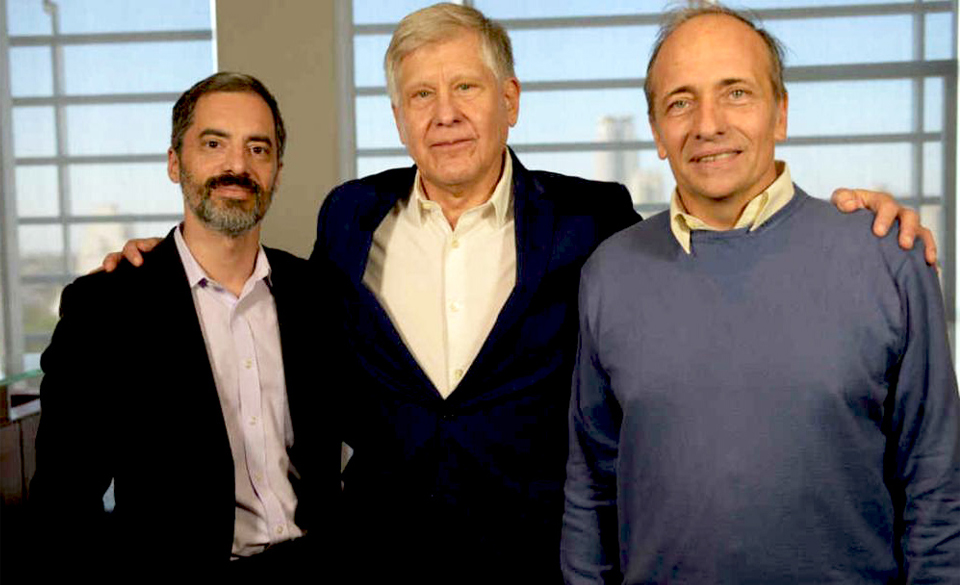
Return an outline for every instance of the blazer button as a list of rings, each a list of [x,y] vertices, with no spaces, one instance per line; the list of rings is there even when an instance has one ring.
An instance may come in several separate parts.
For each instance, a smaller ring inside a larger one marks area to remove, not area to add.
[[[453,413],[448,412],[441,414],[441,419],[445,421],[451,421],[455,419],[456,417],[457,416]]]

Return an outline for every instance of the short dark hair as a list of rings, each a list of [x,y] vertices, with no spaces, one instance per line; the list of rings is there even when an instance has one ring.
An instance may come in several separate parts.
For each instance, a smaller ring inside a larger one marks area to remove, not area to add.
[[[181,151],[183,138],[192,121],[197,102],[204,95],[217,92],[249,92],[259,95],[269,107],[273,115],[277,145],[278,161],[282,160],[286,138],[285,126],[276,100],[263,83],[250,75],[234,72],[218,72],[198,82],[180,96],[173,108],[172,119],[171,147],[179,155]]]
[[[644,89],[648,107],[648,115],[652,120],[654,99],[651,75],[655,62],[664,43],[681,25],[697,17],[707,15],[724,15],[734,18],[748,26],[761,37],[767,49],[771,66],[770,77],[774,94],[778,101],[782,101],[787,94],[783,76],[783,65],[785,58],[785,51],[782,43],[774,36],[762,27],[750,13],[729,8],[720,4],[701,0],[692,5],[675,9],[665,14],[663,23],[658,32],[647,67]]]

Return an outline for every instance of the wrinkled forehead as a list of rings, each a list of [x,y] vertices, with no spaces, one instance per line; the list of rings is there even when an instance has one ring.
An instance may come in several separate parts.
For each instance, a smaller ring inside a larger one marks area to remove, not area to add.
[[[489,73],[496,76],[496,70],[493,64],[493,59],[477,32],[463,28],[455,28],[437,38],[423,43],[400,58],[397,74],[398,85],[402,86],[419,76],[433,74],[433,70],[441,68],[448,72]]]
[[[650,70],[655,92],[666,88],[658,87],[663,80],[681,78],[696,67],[709,66],[711,72],[721,77],[753,75],[761,77],[757,81],[770,76],[773,66],[770,54],[761,36],[747,24],[732,16],[719,14],[698,15],[678,26],[663,42]]]

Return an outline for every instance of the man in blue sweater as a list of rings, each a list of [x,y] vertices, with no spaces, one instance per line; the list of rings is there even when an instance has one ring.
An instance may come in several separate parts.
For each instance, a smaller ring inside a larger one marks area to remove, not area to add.
[[[680,10],[662,31],[648,67],[646,88],[650,120],[660,156],[669,160],[677,185],[670,210],[621,232],[603,243],[583,268],[580,295],[580,341],[570,412],[571,435],[562,544],[562,566],[568,583],[960,583],[960,407],[937,278],[918,250],[903,252],[891,238],[873,238],[866,213],[846,217],[793,185],[787,165],[774,159],[774,143],[786,138],[787,108],[779,43],[744,16],[716,5]]]

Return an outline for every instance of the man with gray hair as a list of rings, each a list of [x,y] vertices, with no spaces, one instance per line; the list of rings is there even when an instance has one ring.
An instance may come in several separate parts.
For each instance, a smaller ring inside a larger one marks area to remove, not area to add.
[[[646,74],[649,115],[659,155],[669,160],[677,184],[670,210],[608,238],[584,265],[580,290],[580,339],[570,410],[571,429],[561,561],[567,583],[960,583],[960,406],[936,272],[924,264],[921,251],[904,252],[890,239],[870,236],[868,215],[843,216],[792,183],[788,166],[774,159],[775,143],[786,138],[788,97],[783,84],[780,45],[747,17],[721,6],[708,5],[677,11],[662,30]]]
[[[452,582],[547,583],[560,581],[558,557],[564,465],[567,454],[566,414],[576,345],[576,290],[582,263],[602,240],[639,220],[624,186],[526,169],[507,146],[508,132],[519,116],[520,84],[515,75],[509,37],[501,26],[469,7],[440,3],[406,16],[396,29],[385,57],[386,76],[398,132],[416,167],[392,170],[341,185],[328,196],[320,212],[313,261],[340,287],[345,343],[358,362],[344,373],[344,439],[355,451],[342,476],[347,542],[366,557],[374,549],[378,563],[356,563],[360,582],[384,573],[417,575],[418,580]]]

